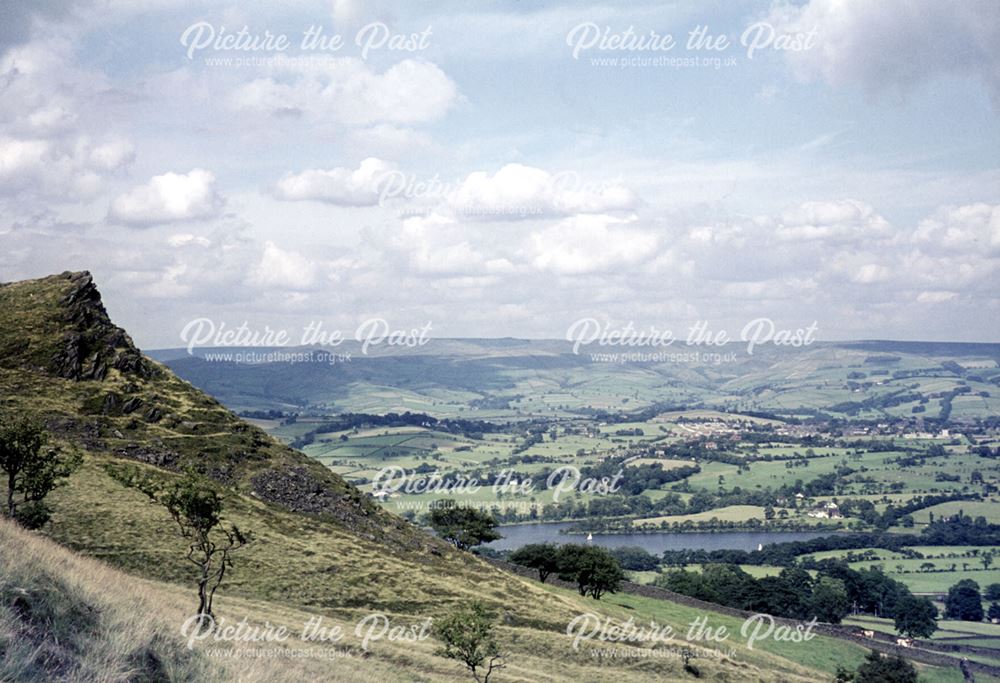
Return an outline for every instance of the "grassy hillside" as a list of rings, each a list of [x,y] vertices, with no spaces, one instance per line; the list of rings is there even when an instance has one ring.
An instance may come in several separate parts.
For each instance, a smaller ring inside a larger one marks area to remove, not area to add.
[[[238,681],[447,681],[466,680],[459,666],[435,655],[434,639],[401,642],[382,639],[365,647],[353,629],[368,610],[306,610],[280,603],[225,596],[218,601],[219,613],[234,622],[245,616],[255,625],[285,626],[295,634],[307,620],[321,614],[327,627],[340,626],[347,636],[335,645],[296,641],[274,646],[278,653],[261,658],[259,644],[197,642],[191,650],[177,628],[188,615],[189,591],[179,585],[134,577],[73,553],[40,536],[0,520],[0,681]],[[502,642],[508,646],[509,662],[497,681],[620,681],[623,675],[634,681],[690,680],[674,657],[615,659],[613,644],[597,642],[575,652],[565,634],[537,628],[506,625],[499,628]],[[798,665],[768,652],[781,647],[765,642],[764,651],[753,652],[739,646],[734,656],[718,663],[709,648],[694,647],[696,665],[707,680],[805,681],[838,662],[860,660],[859,648],[825,639],[821,645],[796,652],[809,666]],[[679,628],[700,614],[695,609],[631,596],[613,596],[599,611],[619,623],[627,617],[650,618]],[[549,605],[572,605],[578,599],[564,589],[548,587],[534,596]],[[413,624],[413,615],[387,613],[393,624]],[[738,620],[717,615],[711,623],[738,629]],[[933,680],[958,680],[948,675]]]
[[[669,603],[611,598],[597,602],[511,575],[455,550],[380,508],[332,472],[235,417],[212,399],[142,355],[108,318],[89,274],[69,274],[0,286],[0,411],[34,415],[45,422],[57,446],[81,452],[83,467],[49,498],[55,513],[44,534],[79,553],[74,555],[6,524],[0,527],[0,567],[2,680],[38,680],[41,669],[82,680],[463,680],[461,667],[434,655],[434,642],[381,642],[366,653],[349,637],[345,642],[348,663],[303,655],[274,662],[217,662],[203,648],[190,652],[177,646],[176,633],[195,605],[190,568],[168,513],[112,480],[102,468],[106,463],[128,461],[166,479],[193,467],[225,487],[226,518],[255,533],[255,541],[239,554],[217,600],[217,613],[233,621],[283,623],[296,630],[313,615],[352,631],[359,618],[377,611],[396,623],[413,624],[444,615],[471,598],[483,600],[497,612],[510,664],[498,681],[607,681],[684,680],[688,678],[676,656],[606,658],[592,652],[614,645],[597,642],[575,651],[566,624],[584,611],[617,622],[633,617],[640,625],[654,619],[685,633],[693,610]],[[707,680],[813,681],[830,677],[835,664],[860,662],[862,648],[821,637],[808,644],[778,644],[750,650],[737,638],[722,659],[694,645],[699,669]],[[951,680],[951,672],[935,672],[935,680]]]
[[[193,388],[168,370],[141,355],[125,332],[111,323],[88,273],[66,274],[0,286],[0,384],[3,408],[10,411],[38,415],[57,437],[89,453],[114,455],[178,472],[190,466],[233,489],[295,511],[312,513],[335,519],[358,532],[408,547],[419,542],[411,529],[397,519],[381,514],[377,507],[329,470],[274,442],[261,431],[241,421],[212,398]]]

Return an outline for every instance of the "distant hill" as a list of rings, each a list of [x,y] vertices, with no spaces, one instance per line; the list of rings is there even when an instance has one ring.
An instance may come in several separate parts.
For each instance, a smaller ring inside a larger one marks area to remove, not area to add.
[[[745,344],[733,342],[717,348],[686,346],[681,342],[665,348],[589,346],[574,354],[571,342],[556,340],[435,339],[417,349],[373,348],[365,355],[353,341],[336,348],[351,357],[330,363],[326,352],[312,348],[276,349],[301,356],[297,362],[239,362],[241,352],[267,353],[266,349],[175,349],[151,352],[181,376],[236,410],[320,413],[365,410],[379,413],[410,410],[446,417],[512,402],[530,394],[537,405],[511,404],[511,409],[488,412],[491,417],[508,418],[537,413],[542,406],[561,406],[563,416],[593,409],[637,410],[657,403],[781,414],[793,417],[857,418],[875,420],[916,415],[931,419],[973,420],[1000,414],[1000,344],[893,341],[816,342],[806,347],[759,346],[749,355]],[[965,391],[948,410],[939,403],[948,392]]]

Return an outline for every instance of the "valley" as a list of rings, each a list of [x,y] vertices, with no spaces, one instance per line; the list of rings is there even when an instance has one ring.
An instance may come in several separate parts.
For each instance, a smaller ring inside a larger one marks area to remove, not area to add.
[[[521,546],[542,543],[589,543],[636,556],[619,555],[634,582],[662,585],[676,569],[705,567],[707,562],[733,562],[752,577],[777,577],[791,565],[804,567],[816,579],[823,561],[842,562],[853,571],[875,571],[932,600],[944,614],[946,593],[962,580],[983,587],[1000,584],[995,531],[986,545],[945,545],[928,539],[942,523],[1000,525],[1000,420],[995,416],[1000,346],[870,342],[818,344],[815,348],[759,348],[726,366],[693,369],[665,363],[615,364],[581,358],[559,341],[433,340],[417,353],[386,353],[360,357],[360,366],[315,369],[296,405],[256,400],[250,387],[280,374],[268,365],[227,365],[194,356],[174,357],[166,362],[190,380],[226,394],[244,417],[344,477],[393,513],[422,524],[434,506],[449,500],[484,511],[500,523],[502,539],[475,549],[482,556],[504,558]],[[1000,638],[1000,626],[985,624],[985,663],[1000,663],[1000,646],[990,650],[989,637]],[[809,552],[794,543],[829,537],[844,549]],[[323,390],[322,375],[338,388]],[[761,553],[764,546],[794,550]],[[865,625],[862,616],[844,623]]]

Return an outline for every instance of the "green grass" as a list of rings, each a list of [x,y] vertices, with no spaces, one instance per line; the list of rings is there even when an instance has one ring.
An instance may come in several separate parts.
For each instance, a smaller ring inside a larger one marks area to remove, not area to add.
[[[891,565],[886,564],[886,572],[890,577],[900,581],[906,585],[915,593],[946,593],[951,586],[961,580],[970,579],[977,582],[982,587],[991,583],[1000,582],[1000,570],[992,569],[988,571],[963,571],[926,573],[920,572],[899,574],[891,569]]]
[[[938,640],[950,643],[961,643],[966,640],[973,639],[978,640],[987,647],[1000,649],[1000,625],[984,622],[974,622],[940,619],[937,621],[938,629],[931,637],[932,640]],[[847,617],[843,622],[848,625],[854,625],[860,628],[877,630],[887,634],[896,635],[893,621],[889,619],[881,619],[866,615]]]
[[[636,520],[636,526],[657,526],[663,522],[675,522],[682,523],[686,521],[700,522],[715,519],[722,521],[744,522],[752,519],[765,520],[764,508],[758,506],[742,505],[733,505],[694,514],[653,517]]]
[[[972,555],[971,551],[986,552],[990,547],[956,546],[913,546],[912,549],[924,555],[924,559],[910,559],[897,552],[877,548],[825,551],[803,556],[817,560],[846,558],[850,554],[874,553],[876,559],[851,562],[850,566],[855,569],[880,568],[889,576],[903,583],[916,593],[946,593],[949,588],[960,580],[969,579],[975,581],[983,588],[992,583],[1000,582],[1000,568],[994,566],[985,571],[978,558]],[[933,565],[933,571],[927,571],[923,568],[928,564]],[[955,572],[950,569],[953,564],[957,566]],[[958,557],[949,557],[949,555],[961,555]],[[963,562],[968,566],[963,569]]]
[[[838,550],[824,551],[801,556],[803,559],[808,557],[819,561],[827,559],[839,559],[847,557],[850,554],[858,555],[866,553],[873,553],[877,560],[887,562],[905,557],[899,553],[881,548],[862,548],[853,550]]]
[[[987,521],[993,523],[1000,523],[1000,502],[993,500],[980,502],[972,501],[955,501],[944,503],[920,510],[914,513],[914,521],[923,524],[929,523],[929,514],[933,513],[936,519],[954,515],[961,511],[966,515],[973,518],[981,516],[986,517]]]
[[[861,662],[866,652],[865,648],[843,641],[821,636],[817,636],[808,642],[792,643],[780,643],[770,638],[766,638],[755,643],[753,654],[736,655],[736,661],[751,666],[756,665],[755,658],[778,653],[803,667],[824,672],[832,677],[839,665],[854,669]],[[651,618],[659,624],[671,624],[682,639],[686,635],[691,623],[699,617],[708,617],[707,625],[714,630],[724,626],[728,635],[726,645],[738,644],[746,645],[747,639],[740,634],[745,620],[715,613],[707,614],[695,608],[675,605],[651,598],[620,594],[606,597],[607,603],[618,605],[634,611],[637,623],[643,623],[642,618]],[[931,683],[949,683],[962,681],[962,677],[956,666],[954,670],[920,666],[922,680]]]

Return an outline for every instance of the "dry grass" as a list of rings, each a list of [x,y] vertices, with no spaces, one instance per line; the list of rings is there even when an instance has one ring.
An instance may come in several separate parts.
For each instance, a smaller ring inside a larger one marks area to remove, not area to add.
[[[0,520],[0,647],[4,655],[0,670],[0,680],[124,681],[141,679],[144,672],[149,680],[196,680],[208,673],[199,658],[185,651],[177,638],[171,636],[163,621],[152,616],[158,613],[150,594],[114,570],[84,559],[12,525],[8,520]]]
[[[331,668],[329,660],[282,657],[271,659],[237,658],[222,660],[212,659],[200,644],[190,651],[177,626],[186,618],[185,606],[191,597],[177,587],[133,578],[93,560],[83,558],[0,517],[0,680],[6,683],[48,681],[99,683],[173,681],[281,681],[288,680],[369,681],[404,680],[383,664],[340,660]],[[243,645],[235,649],[245,655],[251,646]]]
[[[81,557],[47,539],[0,520],[0,681],[13,683],[55,680],[71,682],[178,681],[343,681],[380,683],[384,681],[471,681],[460,665],[435,655],[436,641],[378,640],[366,652],[354,630],[359,620],[372,612],[367,609],[307,610],[283,603],[222,596],[217,601],[217,613],[231,624],[246,617],[252,625],[285,625],[296,637],[309,617],[322,616],[325,624],[342,627],[345,637],[337,643],[302,642],[295,637],[284,643],[197,643],[189,650],[179,628],[189,614],[193,591],[184,587],[130,576],[90,558]],[[508,667],[496,677],[500,683],[558,681],[618,682],[622,681],[687,680],[677,659],[649,658],[626,660],[605,659],[574,649],[564,633],[525,625],[499,626],[500,639],[510,654]],[[697,660],[707,680],[815,681],[815,672],[772,655],[742,651],[735,661]],[[618,621],[636,611],[590,602],[579,604],[571,592],[522,584],[538,601],[564,609],[596,609]],[[412,614],[385,611],[392,625],[412,625],[420,619]],[[614,644],[594,642],[595,648],[606,649]],[[262,649],[272,655],[259,658]]]

